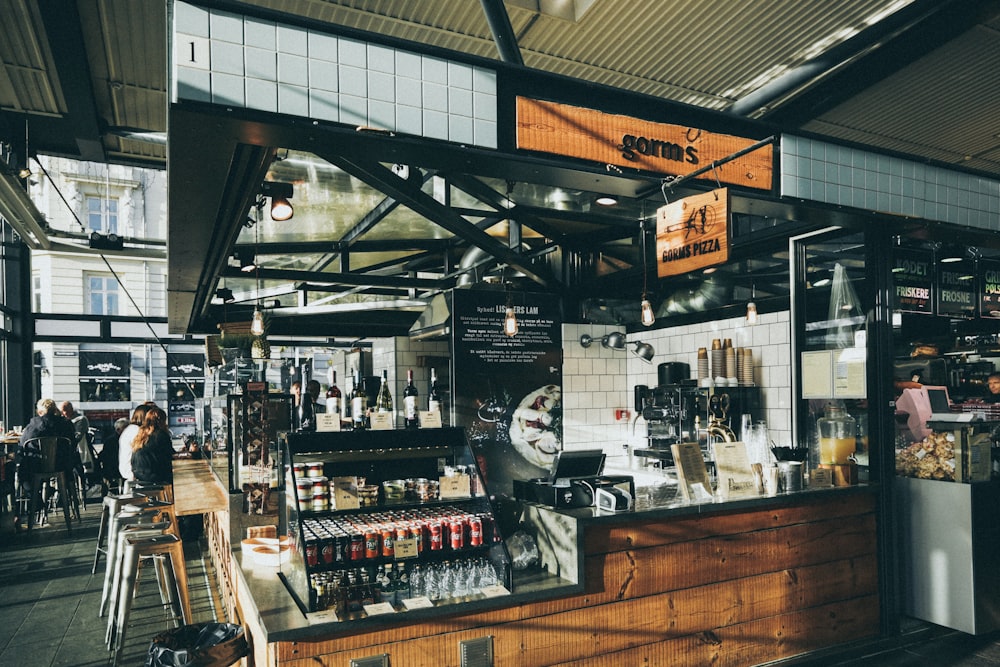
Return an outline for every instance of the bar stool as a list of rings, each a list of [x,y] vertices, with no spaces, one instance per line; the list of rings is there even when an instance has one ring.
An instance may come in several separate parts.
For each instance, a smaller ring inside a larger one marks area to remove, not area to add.
[[[36,451],[38,455],[21,463],[22,470],[17,473],[21,484],[27,481],[31,494],[27,501],[28,518],[27,529],[30,535],[34,522],[36,513],[42,509],[39,505],[42,495],[42,486],[47,484],[49,479],[55,478],[57,482],[57,493],[62,505],[67,529],[72,528],[68,495],[66,473],[58,469],[57,463],[60,459],[59,450],[69,446],[69,438],[51,436],[30,439],[24,443],[23,449],[27,451]],[[26,465],[28,460],[33,461],[31,466]],[[45,507],[45,516],[47,516],[47,501]]]
[[[165,501],[172,502],[173,498],[172,489],[172,484],[166,483],[152,483],[133,480],[126,480],[123,484],[123,494],[137,493],[159,499]]]
[[[104,495],[99,530],[92,569],[92,574],[95,574],[99,562],[100,556],[103,552],[107,557],[107,548],[103,546],[108,536],[108,532],[110,519],[116,516],[121,510],[123,505],[133,501],[139,500],[145,496],[135,494],[128,494],[124,495]]]
[[[122,557],[123,566],[115,627],[109,646],[112,653],[112,664],[117,666],[120,649],[123,645],[133,598],[137,590],[138,580],[138,566],[141,558],[150,557],[162,560],[164,578],[160,586],[167,588],[167,596],[176,621],[178,616],[181,624],[190,624],[192,619],[187,583],[187,579],[182,540],[175,534],[143,538],[126,537]]]
[[[109,534],[107,544],[107,561],[99,613],[99,617],[103,617],[108,608],[108,603],[111,599],[111,593],[115,582],[114,578],[120,539],[119,534],[125,527],[149,524],[160,521],[164,511],[170,505],[158,504],[144,506],[136,505],[125,505],[134,511],[120,511],[109,523]],[[169,521],[165,529],[175,529],[174,523]]]
[[[112,582],[107,604],[109,615],[106,627],[106,636],[105,641],[109,651],[112,647],[117,620],[117,611],[120,604],[120,596],[124,594],[129,595],[128,591],[123,592],[122,584],[123,564],[123,556],[127,539],[141,539],[165,535],[170,527],[170,521],[158,521],[150,524],[137,524],[124,527],[118,534],[116,556],[115,561],[108,561],[108,566],[113,572]],[[154,559],[158,585],[161,601],[165,604],[173,597],[169,592],[169,587],[164,579],[165,575],[161,562]],[[141,568],[141,561],[136,568]]]

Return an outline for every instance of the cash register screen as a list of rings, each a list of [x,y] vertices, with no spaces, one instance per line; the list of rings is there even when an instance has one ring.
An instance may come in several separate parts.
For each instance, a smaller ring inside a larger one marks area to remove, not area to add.
[[[943,413],[947,413],[951,412],[951,405],[946,387],[939,387],[925,386],[932,414]]]
[[[552,464],[549,481],[554,484],[557,479],[587,477],[596,477],[602,473],[605,455],[602,449],[590,450],[562,451],[557,453]]]

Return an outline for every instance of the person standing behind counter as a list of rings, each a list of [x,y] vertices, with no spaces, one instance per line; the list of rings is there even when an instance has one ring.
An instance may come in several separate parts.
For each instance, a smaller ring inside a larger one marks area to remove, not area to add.
[[[982,400],[986,403],[1000,403],[1000,373],[994,373],[989,376],[987,382],[987,390]]]
[[[142,425],[132,442],[131,466],[135,480],[139,482],[162,484],[172,484],[172,461],[174,452],[165,412],[158,407],[152,406],[147,411]]]

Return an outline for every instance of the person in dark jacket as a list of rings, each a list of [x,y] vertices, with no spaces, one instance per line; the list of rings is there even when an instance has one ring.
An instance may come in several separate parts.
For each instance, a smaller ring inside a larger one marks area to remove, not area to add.
[[[41,489],[31,488],[32,481],[31,474],[39,469],[42,461],[42,452],[32,440],[36,438],[55,436],[64,438],[59,444],[56,454],[55,468],[66,473],[67,483],[72,483],[72,472],[80,463],[79,455],[75,446],[76,434],[72,423],[61,414],[52,398],[39,399],[36,405],[36,416],[31,419],[22,432],[15,454],[15,462],[18,467],[19,478],[28,498],[35,493],[39,493]],[[19,530],[22,517],[15,517],[15,525]]]
[[[155,483],[172,483],[172,461],[174,452],[165,412],[161,408],[154,406],[147,411],[139,430],[132,443],[131,465],[135,480],[140,482]]]

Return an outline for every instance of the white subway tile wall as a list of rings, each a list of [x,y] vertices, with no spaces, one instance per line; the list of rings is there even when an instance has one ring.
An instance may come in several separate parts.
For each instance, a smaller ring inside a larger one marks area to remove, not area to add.
[[[1000,230],[1000,180],[963,173],[915,161],[790,135],[782,135],[780,151],[780,186],[782,195],[863,209],[916,217],[992,230]]]
[[[175,6],[172,102],[182,99],[256,109],[355,125],[366,125],[397,132],[491,148],[497,148],[497,80],[493,70],[311,30],[178,2]]]
[[[637,443],[633,427],[636,416],[633,406],[633,387],[638,384],[657,385],[657,365],[667,361],[687,362],[695,374],[698,347],[710,347],[713,338],[731,338],[735,347],[748,347],[753,350],[755,383],[762,388],[762,399],[770,437],[779,445],[791,445],[791,412],[790,319],[788,311],[761,315],[757,325],[746,326],[742,317],[718,321],[639,332],[626,336],[630,344],[639,341],[651,344],[656,352],[651,364],[646,364],[631,352],[632,344],[623,351],[608,350],[601,345],[602,337],[614,331],[624,331],[620,326],[563,324],[564,384],[563,440],[565,449],[604,448],[609,457],[621,456],[627,443]],[[589,335],[594,342],[586,349],[579,343],[581,335]],[[620,409],[629,410],[629,419],[617,421],[615,412]]]

